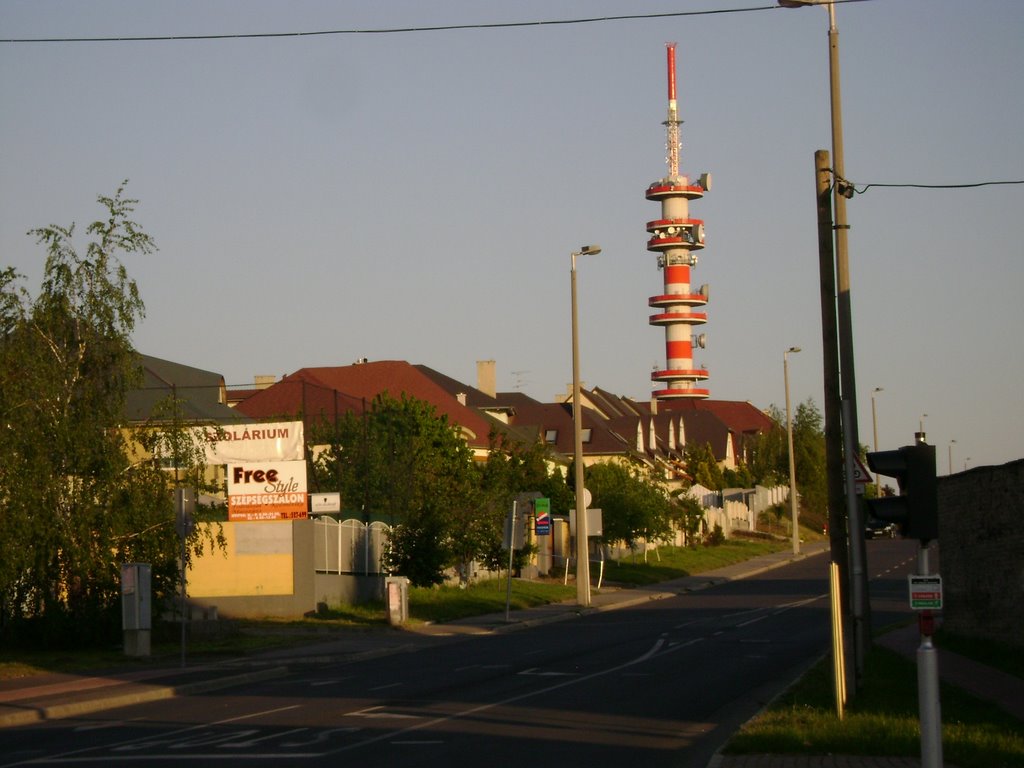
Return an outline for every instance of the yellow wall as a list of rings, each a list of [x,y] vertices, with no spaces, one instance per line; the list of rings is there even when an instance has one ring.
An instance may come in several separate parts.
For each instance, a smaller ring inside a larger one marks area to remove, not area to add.
[[[188,593],[190,597],[291,595],[294,591],[293,574],[293,546],[291,521],[249,522],[221,523],[226,541],[226,552],[216,548],[212,553],[207,549],[201,557],[194,558],[188,575]]]

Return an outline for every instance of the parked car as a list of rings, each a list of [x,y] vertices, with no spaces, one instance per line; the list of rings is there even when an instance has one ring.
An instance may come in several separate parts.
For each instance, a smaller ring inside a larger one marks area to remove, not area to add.
[[[868,515],[865,525],[865,538],[869,539],[876,538],[896,538],[898,532],[895,524],[883,521]]]

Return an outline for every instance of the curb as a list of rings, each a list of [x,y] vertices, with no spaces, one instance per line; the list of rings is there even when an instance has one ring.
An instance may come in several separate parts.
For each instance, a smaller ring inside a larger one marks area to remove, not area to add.
[[[0,728],[24,725],[50,720],[64,719],[120,707],[172,698],[181,695],[190,695],[215,691],[242,684],[270,680],[285,676],[288,671],[287,667],[276,667],[268,669],[250,672],[175,686],[161,686],[75,702],[68,702],[41,706],[0,716]]]

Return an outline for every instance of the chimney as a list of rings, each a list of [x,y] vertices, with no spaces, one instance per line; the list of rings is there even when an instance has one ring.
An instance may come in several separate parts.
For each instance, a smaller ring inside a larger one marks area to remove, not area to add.
[[[493,398],[496,396],[496,363],[493,359],[492,360],[477,361],[477,389]]]
[[[254,385],[256,389],[261,390],[268,388],[276,382],[276,377],[273,375],[256,375],[254,378]]]

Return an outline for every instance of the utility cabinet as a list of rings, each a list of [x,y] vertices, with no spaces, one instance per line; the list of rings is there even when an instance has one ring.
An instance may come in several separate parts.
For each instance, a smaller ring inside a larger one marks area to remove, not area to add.
[[[151,583],[151,565],[143,563],[126,563],[121,566],[122,616],[124,651],[127,656],[149,656],[151,648],[152,610]]]
[[[389,624],[393,626],[399,626],[405,623],[409,618],[408,605],[409,579],[404,577],[388,576],[385,580],[385,598],[386,608]]]

